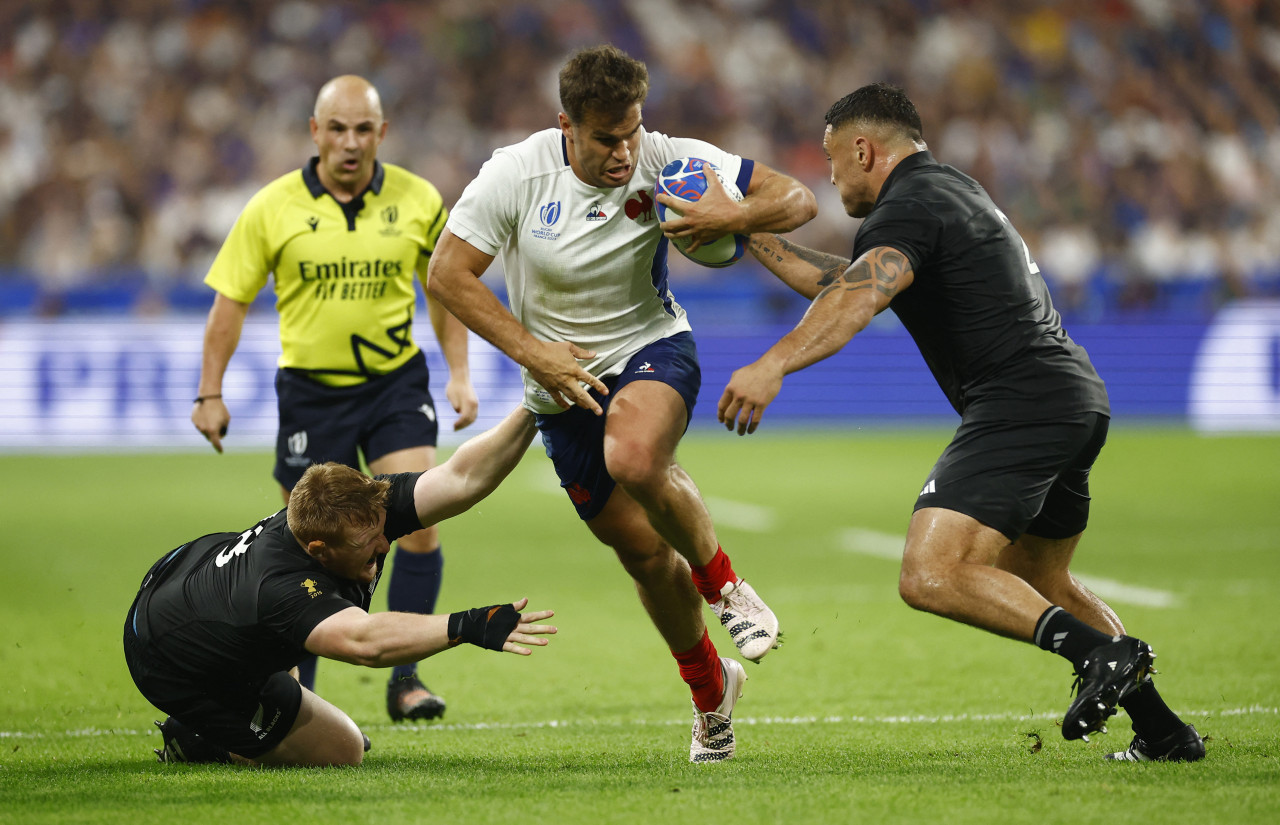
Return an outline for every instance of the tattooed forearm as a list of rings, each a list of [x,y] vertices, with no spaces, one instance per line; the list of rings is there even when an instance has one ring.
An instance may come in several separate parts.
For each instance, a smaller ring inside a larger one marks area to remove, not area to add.
[[[752,235],[751,247],[762,261],[766,259],[783,266],[789,258],[794,258],[811,266],[818,271],[816,283],[819,287],[830,285],[849,265],[849,259],[800,246],[776,234]]]

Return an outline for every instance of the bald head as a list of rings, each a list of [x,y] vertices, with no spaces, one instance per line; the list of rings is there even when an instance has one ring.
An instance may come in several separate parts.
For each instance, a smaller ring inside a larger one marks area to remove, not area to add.
[[[362,114],[373,117],[380,124],[384,118],[379,94],[374,86],[364,78],[354,75],[344,75],[331,79],[322,86],[317,96],[313,116],[317,121],[321,121],[333,111],[361,110]]]
[[[378,92],[366,79],[352,75],[343,75],[329,81],[320,89],[310,123],[311,135],[319,151],[318,173],[321,182],[334,197],[344,203],[359,195],[369,184],[375,172],[376,154],[387,129]]]

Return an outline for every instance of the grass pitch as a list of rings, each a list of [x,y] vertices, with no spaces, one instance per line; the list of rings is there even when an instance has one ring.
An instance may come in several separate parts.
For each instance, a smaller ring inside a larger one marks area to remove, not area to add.
[[[529,596],[534,607],[554,607],[561,634],[527,660],[466,647],[424,662],[423,678],[450,701],[442,722],[392,726],[382,709],[384,673],[325,661],[316,686],[369,732],[375,747],[358,769],[258,771],[155,763],[154,711],[131,686],[119,645],[125,611],[146,568],[164,552],[204,532],[241,529],[280,506],[267,455],[0,456],[0,575],[7,586],[0,617],[0,823],[137,822],[481,822],[1083,822],[1108,821],[1271,823],[1280,808],[1280,437],[1203,438],[1181,431],[1115,428],[1093,476],[1094,515],[1074,566],[1159,653],[1161,694],[1208,738],[1208,759],[1195,765],[1115,765],[1100,760],[1130,740],[1124,716],[1089,744],[1062,741],[1057,724],[1069,701],[1070,667],[1058,657],[909,609],[896,598],[896,561],[913,499],[949,432],[694,433],[680,456],[710,502],[726,551],[782,619],[786,644],[756,666],[735,714],[739,756],[729,764],[693,766],[686,761],[691,714],[686,692],[616,560],[581,527],[537,448],[489,501],[442,526],[447,564],[441,611]],[[711,629],[721,653],[733,650],[726,633]]]

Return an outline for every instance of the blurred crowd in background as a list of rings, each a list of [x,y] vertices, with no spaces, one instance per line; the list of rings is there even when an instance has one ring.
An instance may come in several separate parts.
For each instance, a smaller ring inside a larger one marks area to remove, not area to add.
[[[1239,296],[1280,293],[1280,3],[1275,0],[827,0],[457,0],[384,2],[153,0],[7,0],[0,4],[0,283],[34,283],[44,312],[66,310],[59,297],[98,283],[140,282],[145,306],[164,308],[167,295],[199,287],[209,263],[245,202],[262,184],[300,165],[314,153],[306,125],[320,84],[338,73],[360,73],[379,87],[390,130],[379,156],[429,178],[451,205],[493,149],[555,124],[557,68],[575,48],[609,41],[649,63],[652,89],[644,114],[650,130],[706,139],[803,179],[818,194],[821,215],[793,237],[807,245],[847,255],[857,225],[840,209],[821,146],[824,112],[833,101],[866,82],[884,80],[903,86],[919,107],[934,156],[978,178],[1022,232],[1064,312],[1094,313],[1181,300],[1202,308]],[[672,275],[676,281],[735,288],[734,280],[766,274],[683,266]]]

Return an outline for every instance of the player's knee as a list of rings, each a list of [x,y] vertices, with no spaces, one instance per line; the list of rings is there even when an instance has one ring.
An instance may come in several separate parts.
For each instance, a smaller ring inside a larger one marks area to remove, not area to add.
[[[358,729],[353,733],[344,731],[343,735],[333,737],[328,743],[323,759],[319,760],[322,765],[336,767],[352,767],[361,765],[365,754],[363,743],[363,737]]]
[[[912,564],[904,561],[899,577],[899,594],[903,601],[914,609],[929,612],[937,612],[942,587],[942,579],[933,571],[921,565]]]
[[[606,450],[605,460],[607,472],[616,482],[635,497],[636,491],[642,492],[663,483],[670,462],[662,461],[650,451],[633,444],[626,445],[616,445],[611,449]]]
[[[678,554],[655,534],[646,541],[639,542],[633,539],[613,545],[614,550],[624,568],[635,581],[643,583],[666,578],[674,565],[678,564]]]

